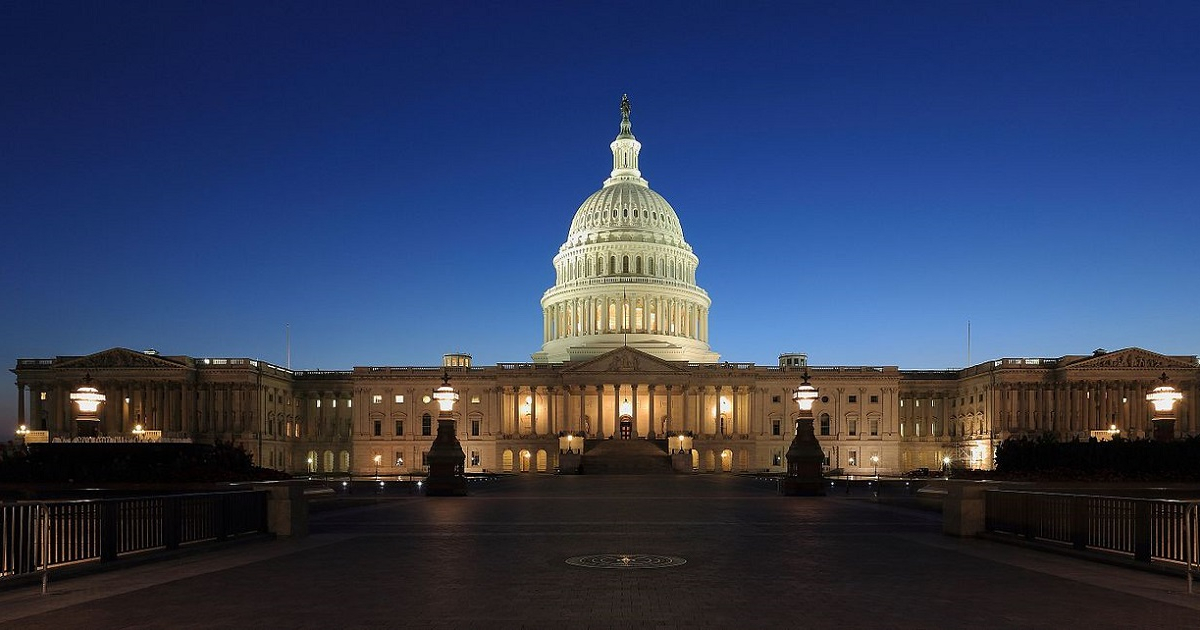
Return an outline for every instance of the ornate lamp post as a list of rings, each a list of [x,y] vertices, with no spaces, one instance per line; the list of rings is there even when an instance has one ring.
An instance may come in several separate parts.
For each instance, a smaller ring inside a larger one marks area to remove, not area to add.
[[[1175,429],[1174,405],[1184,397],[1177,389],[1167,383],[1168,378],[1165,372],[1160,377],[1161,384],[1145,397],[1154,406],[1153,424],[1155,440],[1164,441],[1170,441],[1174,439]]]
[[[426,496],[465,496],[467,492],[466,480],[463,474],[465,459],[465,454],[456,434],[456,422],[451,414],[454,405],[460,397],[450,385],[448,371],[443,376],[443,384],[434,391],[433,396],[439,406],[438,427],[437,435],[428,452],[427,457],[429,472],[425,485]]]
[[[793,391],[793,400],[799,405],[799,413],[796,424],[794,438],[786,454],[787,464],[787,473],[783,480],[781,490],[784,495],[795,496],[820,496],[824,494],[821,466],[824,460],[824,453],[814,433],[812,407],[818,397],[818,389],[810,384],[808,371],[806,369],[801,385]]]
[[[871,461],[874,467],[874,477],[878,480],[878,469],[879,457],[877,454],[870,457]]]

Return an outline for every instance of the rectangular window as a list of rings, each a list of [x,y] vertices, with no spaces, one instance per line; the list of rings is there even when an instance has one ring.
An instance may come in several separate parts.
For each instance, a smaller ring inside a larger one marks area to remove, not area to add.
[[[421,463],[422,467],[427,467],[428,465],[427,459],[428,453],[427,451],[423,451],[421,454]]]
[[[381,404],[383,399],[382,395],[372,395],[372,404]]]
[[[871,403],[875,404],[879,403],[879,396],[877,395],[871,395],[869,401]]]
[[[852,436],[857,435],[857,419],[852,418],[848,422],[848,434]]]
[[[353,403],[352,399],[347,399],[346,403],[346,407],[349,408],[351,408]]]
[[[824,454],[823,466],[828,467],[830,466],[830,455],[827,451]]]
[[[855,395],[849,395],[848,400],[849,403],[856,403],[857,401],[857,396]]]
[[[830,419],[826,416],[820,420],[819,430],[819,434],[823,436],[829,436],[831,433],[831,423]]]
[[[319,408],[322,406],[321,403],[322,402],[321,399],[316,399],[316,407]]]
[[[331,399],[331,406],[332,408],[336,408],[337,406],[337,399]]]
[[[778,395],[774,395],[773,397],[772,395],[772,403],[780,403],[782,398]]]
[[[858,454],[857,450],[849,450],[849,454],[848,465],[853,467],[858,465]]]
[[[781,435],[781,420],[775,418],[772,422],[772,435],[777,436]]]
[[[395,451],[395,467],[403,467],[404,465],[403,455],[401,451]]]
[[[425,414],[422,418],[422,436],[432,436],[432,420],[430,414]]]
[[[470,397],[470,403],[473,404],[480,404],[481,400],[479,395],[474,395]]]
[[[394,401],[396,404],[400,404],[404,403],[404,396],[402,395],[395,395],[394,397]]]
[[[471,419],[471,435],[477,438],[480,434],[480,420],[476,419]]]
[[[780,466],[782,463],[782,455],[778,452],[774,452],[772,461],[774,466]]]
[[[48,397],[48,393],[45,391],[41,391],[40,394],[40,400],[45,401]]]
[[[404,424],[403,420],[395,420],[394,425],[395,423],[395,435],[402,436],[404,432]]]
[[[869,431],[871,436],[879,436],[879,420],[875,418],[871,418],[869,421]]]
[[[479,466],[481,462],[481,458],[479,452],[472,450],[470,454],[470,466]]]
[[[373,423],[373,436],[377,437],[381,437],[382,433],[382,422],[376,419]]]

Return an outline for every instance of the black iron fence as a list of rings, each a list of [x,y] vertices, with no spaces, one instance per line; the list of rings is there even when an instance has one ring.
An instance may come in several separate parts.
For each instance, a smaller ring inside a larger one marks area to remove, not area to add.
[[[1141,562],[1157,561],[1181,565],[1186,568],[1190,589],[1200,551],[1200,501],[1152,499],[1005,490],[992,490],[985,493],[986,531],[1015,535],[1026,538],[1069,545],[1079,550],[1092,549],[1129,556]]]
[[[52,568],[87,562],[109,562],[128,555],[170,549],[205,541],[220,541],[231,537],[267,531],[267,491],[237,491],[230,492],[87,500],[24,502],[0,505],[0,579],[47,571]]]

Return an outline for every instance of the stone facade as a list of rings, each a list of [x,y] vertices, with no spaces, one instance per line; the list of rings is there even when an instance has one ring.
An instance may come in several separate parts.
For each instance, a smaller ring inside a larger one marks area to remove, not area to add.
[[[261,465],[288,471],[398,474],[424,470],[424,458],[436,434],[437,408],[431,396],[446,369],[461,397],[454,412],[469,471],[553,471],[563,450],[578,451],[595,439],[660,439],[672,452],[690,452],[694,469],[704,471],[782,471],[798,413],[790,394],[808,368],[821,396],[814,407],[814,429],[826,456],[826,467],[862,474],[898,472],[920,467],[938,469],[948,457],[954,466],[989,468],[998,442],[1011,435],[1053,433],[1064,439],[1150,435],[1150,408],[1144,397],[1164,372],[1185,395],[1175,433],[1196,435],[1200,372],[1195,356],[1164,356],[1136,348],[1049,359],[1001,359],[954,371],[905,371],[893,366],[807,367],[804,354],[783,353],[777,366],[722,362],[709,346],[708,313],[712,301],[696,282],[699,259],[686,242],[677,212],[643,180],[638,164],[641,144],[633,137],[626,98],[608,180],[576,210],[566,240],[553,259],[557,281],[542,297],[543,345],[530,362],[474,367],[467,354],[446,355],[443,367],[374,366],[342,371],[293,371],[253,359],[168,356],[115,348],[84,356],[17,360],[18,423],[59,438],[87,434],[128,437],[137,425],[166,437],[231,441],[243,445]],[[77,419],[68,395],[86,381],[108,397],[95,419]]]

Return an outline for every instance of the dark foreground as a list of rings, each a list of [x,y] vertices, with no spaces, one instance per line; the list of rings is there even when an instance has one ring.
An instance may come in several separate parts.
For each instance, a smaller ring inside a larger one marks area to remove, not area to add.
[[[472,483],[472,496],[464,498],[405,497],[313,514],[312,536],[304,540],[245,544],[167,561],[50,583],[49,596],[30,585],[0,591],[0,626],[28,628],[221,628],[552,628],[669,627],[692,628],[846,628],[1151,627],[1200,628],[1200,594],[1188,596],[1184,580],[982,541],[942,537],[939,515],[876,504],[862,497],[783,498],[769,482],[729,476],[597,477],[524,477]],[[566,560],[592,554],[668,556],[686,561],[683,565],[649,569],[577,567]]]

